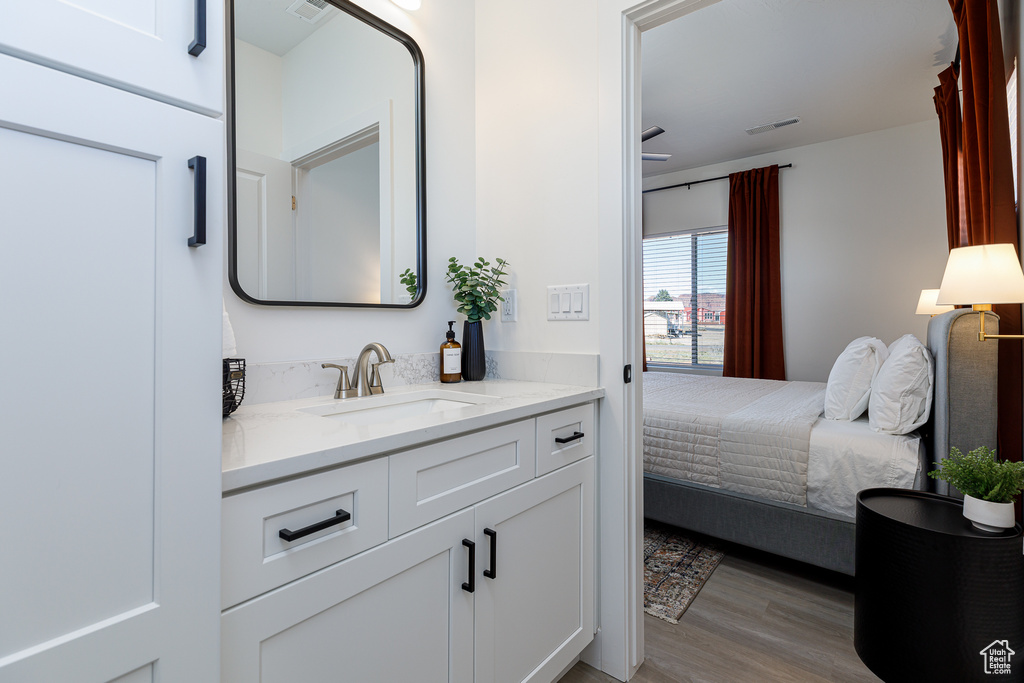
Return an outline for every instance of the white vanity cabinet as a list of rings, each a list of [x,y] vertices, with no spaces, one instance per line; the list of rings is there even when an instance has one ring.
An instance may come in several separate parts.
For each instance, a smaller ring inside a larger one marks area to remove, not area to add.
[[[512,683],[520,681],[551,682],[593,639],[594,457],[589,457],[480,504],[475,510],[478,544],[478,563],[483,565],[476,598],[476,619],[475,680],[479,682]]]
[[[449,682],[550,681],[563,670],[592,639],[594,631],[594,431],[579,439],[578,457],[540,477],[535,475],[539,442],[545,450],[552,433],[542,416],[467,434],[371,460],[224,497],[225,520],[234,518],[239,499],[255,499],[279,486],[310,489],[309,500],[323,501],[356,487],[356,475],[365,478],[365,469],[387,465],[388,479],[386,517],[390,517],[389,540],[348,557],[226,609],[222,621],[222,683],[312,683],[323,680]],[[338,543],[358,525],[375,524],[364,515],[322,532],[311,544]],[[228,554],[239,551],[225,527],[224,567],[235,564]],[[594,416],[592,403],[552,414],[575,412]],[[335,477],[333,492],[319,486],[322,477]],[[299,511],[307,507],[297,499],[289,504]],[[373,507],[380,510],[379,490]],[[233,576],[224,574],[225,587]]]
[[[0,3],[0,282],[6,331],[0,356],[0,447],[3,462],[0,501],[0,682],[216,681],[218,669],[220,378],[219,337],[223,231],[224,134],[221,121],[110,85],[94,72],[91,27],[104,2]],[[210,243],[198,249],[187,246],[196,223],[196,190],[202,187],[190,159],[205,158],[206,218]],[[139,68],[133,42],[109,46],[108,60]],[[146,59],[138,89],[160,89],[159,59]],[[215,91],[223,85],[222,63],[202,79]],[[45,44],[59,49],[60,55],[35,48]]]
[[[461,542],[473,535],[473,513],[467,509],[224,612],[222,623],[222,683],[315,683],[334,680],[357,682],[411,681],[430,683],[472,680],[473,595],[463,590],[462,583],[470,581],[467,549]]]

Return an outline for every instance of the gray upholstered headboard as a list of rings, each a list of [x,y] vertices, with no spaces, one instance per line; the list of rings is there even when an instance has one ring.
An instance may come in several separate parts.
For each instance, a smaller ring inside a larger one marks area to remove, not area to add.
[[[935,316],[928,323],[927,344],[935,360],[935,379],[933,408],[929,426],[929,451],[934,461],[948,456],[951,447],[956,447],[965,453],[980,446],[996,449],[997,413],[998,340],[979,341],[980,315],[969,309],[959,309]],[[943,494],[950,494],[948,483],[926,478],[927,489]],[[998,316],[986,312],[986,333],[997,334]]]

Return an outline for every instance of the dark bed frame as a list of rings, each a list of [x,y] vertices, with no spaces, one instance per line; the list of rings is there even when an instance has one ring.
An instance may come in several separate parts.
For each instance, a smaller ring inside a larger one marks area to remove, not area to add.
[[[644,473],[644,516],[653,520],[769,552],[849,575],[854,575],[855,541],[855,523],[853,519],[825,512]],[[969,310],[955,310],[932,318],[928,326],[928,345],[935,361],[935,391],[931,417],[923,433],[925,446],[920,476],[920,489],[948,494],[948,486],[923,475],[932,468],[934,453],[943,459],[953,445],[966,452],[984,444],[995,448],[996,419],[997,342],[978,340],[981,316]],[[998,326],[998,317],[988,312],[985,329]]]

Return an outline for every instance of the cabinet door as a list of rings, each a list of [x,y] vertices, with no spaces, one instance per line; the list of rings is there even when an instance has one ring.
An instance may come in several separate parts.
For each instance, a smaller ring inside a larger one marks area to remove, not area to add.
[[[0,1],[0,52],[8,54],[210,115],[223,112],[224,52],[224,3],[217,0],[76,0]],[[197,16],[206,22],[206,47],[197,57],[188,52],[196,38]]]
[[[224,612],[222,623],[222,683],[317,683],[340,680],[352,683],[415,681],[419,683],[469,683],[473,672],[473,595],[463,589],[463,582],[472,581],[468,550],[461,541],[472,538],[474,512],[467,510],[441,520]]]
[[[478,578],[476,609],[476,682],[552,681],[593,639],[593,517],[594,457],[587,458],[484,502],[476,508],[478,563],[481,569],[493,572],[494,577]],[[495,563],[490,565],[492,547]]]
[[[212,680],[217,673],[220,471],[220,371],[219,347],[222,240],[223,127],[216,120],[0,54],[0,126],[0,288],[5,329],[0,357],[0,440],[3,464],[0,492],[0,681]],[[208,245],[197,249],[186,246],[193,224],[193,173],[187,163],[194,154],[208,158]]]

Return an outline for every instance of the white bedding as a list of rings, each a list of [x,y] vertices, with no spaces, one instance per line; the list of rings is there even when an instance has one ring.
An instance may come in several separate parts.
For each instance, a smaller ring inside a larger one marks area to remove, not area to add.
[[[811,432],[807,479],[807,507],[855,518],[855,504],[857,491],[877,487],[913,488],[920,479],[919,468],[924,447],[917,433],[903,436],[876,432],[870,429],[867,416],[851,422],[818,419]]]
[[[644,376],[644,435],[645,469],[661,475],[702,483],[773,500],[801,505],[806,505],[806,481],[810,431],[823,408],[825,385],[820,383],[740,379],[661,373],[651,373]]]
[[[871,432],[866,420],[847,422],[818,419],[824,404],[825,383],[735,379],[657,372],[644,374],[644,468],[646,472],[854,517],[856,491],[878,486],[912,488],[919,461],[920,440],[916,435],[896,436]]]

